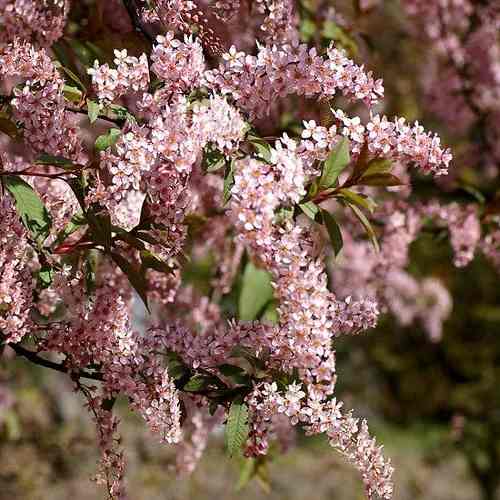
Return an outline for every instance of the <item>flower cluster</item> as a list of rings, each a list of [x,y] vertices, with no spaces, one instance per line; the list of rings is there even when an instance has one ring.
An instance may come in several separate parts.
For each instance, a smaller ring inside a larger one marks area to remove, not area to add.
[[[84,161],[81,142],[78,136],[73,114],[66,110],[66,101],[63,94],[64,81],[61,77],[44,49],[36,49],[30,44],[16,40],[13,44],[6,47],[0,54],[0,79],[19,79],[24,82],[24,86],[13,88],[14,98],[11,102],[14,112],[15,119],[20,121],[24,127],[24,136],[27,144],[33,152],[38,153],[43,152],[64,157],[78,161]]]
[[[143,91],[147,90],[149,83],[149,70],[147,58],[144,54],[139,58],[128,55],[127,50],[114,50],[114,63],[117,68],[110,68],[108,64],[100,65],[95,61],[94,67],[89,69],[88,73],[92,76],[92,80],[98,97],[102,100],[111,102],[120,97],[126,94]]]
[[[62,36],[69,8],[69,0],[43,0],[36,2],[29,0],[0,0],[0,20],[2,27],[0,34],[0,40],[10,42],[17,38],[31,40],[41,46],[50,46]]]
[[[12,202],[7,198],[3,198],[0,202],[0,211],[2,215],[0,223],[0,330],[6,342],[19,342],[26,334],[30,333],[33,324],[30,315],[33,299],[32,295],[34,286],[27,254],[27,232],[20,222]]]
[[[332,46],[328,48],[326,57],[321,57],[314,48],[310,48],[304,44],[299,45],[267,46],[260,47],[256,56],[237,51],[235,47],[231,47],[230,51],[223,56],[225,61],[218,69],[205,72],[205,81],[207,86],[226,95],[231,95],[239,107],[249,113],[251,118],[262,117],[269,113],[276,99],[295,94],[328,99],[340,92],[352,99],[361,99],[371,104],[377,102],[383,95],[383,88],[381,80],[376,80],[361,67],[355,64],[341,51]]]

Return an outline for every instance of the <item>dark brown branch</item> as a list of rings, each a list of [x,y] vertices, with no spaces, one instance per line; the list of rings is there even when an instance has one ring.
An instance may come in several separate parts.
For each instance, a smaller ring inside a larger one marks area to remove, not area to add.
[[[55,363],[40,356],[36,353],[24,348],[18,344],[8,344],[15,351],[17,355],[25,358],[31,362],[37,365],[70,375],[76,378],[85,378],[98,381],[102,381],[103,377],[101,373],[92,373],[82,370],[83,371],[74,372],[69,369],[62,363]]]
[[[137,5],[138,2],[135,0],[123,0],[123,3],[128,13],[135,30],[139,32],[147,39],[150,44],[154,44],[154,39],[152,35],[143,27],[141,19],[139,12],[140,6]]]

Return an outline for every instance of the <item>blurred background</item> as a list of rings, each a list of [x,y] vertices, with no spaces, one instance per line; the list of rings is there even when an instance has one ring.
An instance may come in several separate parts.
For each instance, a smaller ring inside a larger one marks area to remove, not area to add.
[[[338,397],[370,421],[372,430],[395,464],[396,500],[492,500],[499,498],[500,466],[500,279],[494,268],[480,256],[464,269],[454,268],[448,239],[425,234],[412,245],[412,276],[437,276],[449,290],[453,299],[453,312],[444,324],[442,339],[434,343],[420,326],[401,327],[390,315],[383,316],[376,329],[357,336],[337,340],[339,380]],[[81,500],[102,498],[105,492],[90,480],[98,458],[94,428],[81,400],[63,375],[29,365],[6,348],[0,362],[0,499],[66,499]],[[131,499],[203,500],[207,499],[332,500],[362,500],[362,488],[356,473],[320,438],[309,439],[298,434],[285,455],[271,453],[266,461],[258,464],[258,476],[245,485],[245,467],[239,459],[230,460],[224,453],[222,434],[215,434],[197,470],[188,478],[175,479],[173,450],[154,442],[143,424],[121,405],[122,434],[128,462],[128,484]],[[386,114],[421,120],[427,128],[438,131],[455,152],[463,152],[475,137],[445,126],[428,108],[421,77],[426,70],[428,47],[415,36],[399,1],[359,2],[329,0],[333,11],[327,23],[318,27],[313,15],[317,1],[300,2],[305,14],[300,25],[304,41],[320,38],[334,41],[384,79],[386,91]],[[436,187],[420,179],[415,185],[414,195],[425,198],[435,195]],[[468,169],[474,165],[458,154],[462,178],[475,178]],[[83,14],[75,11],[68,29],[77,37]],[[494,192],[499,180],[492,179],[473,188],[482,192]],[[456,191],[444,189],[444,198],[456,199]],[[112,23],[105,16],[102,26],[112,31]],[[293,128],[293,119],[283,127]]]

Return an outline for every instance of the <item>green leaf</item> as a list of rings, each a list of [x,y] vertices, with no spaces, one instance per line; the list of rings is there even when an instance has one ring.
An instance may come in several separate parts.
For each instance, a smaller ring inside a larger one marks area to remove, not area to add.
[[[107,133],[98,137],[95,142],[95,149],[98,151],[103,151],[109,147],[115,145],[119,138],[121,134],[121,130],[116,128],[112,128],[107,131]]]
[[[89,223],[92,229],[92,235],[95,242],[105,247],[106,251],[111,248],[112,240],[112,228],[111,221],[109,213],[103,212],[96,214],[91,211],[87,211],[86,215]]]
[[[337,196],[346,200],[352,204],[356,205],[369,211],[373,212],[377,204],[368,196],[359,194],[347,189],[340,189]]]
[[[324,164],[322,174],[319,183],[320,189],[328,188],[333,186],[340,174],[350,163],[350,159],[349,142],[347,138],[343,137],[329,155]]]
[[[348,205],[352,210],[365,229],[376,252],[379,252],[379,246],[377,238],[371,224],[365,215],[358,206],[354,204],[348,203]]]
[[[222,364],[217,367],[222,374],[229,379],[235,384],[240,385],[246,385],[250,383],[250,378],[246,373],[244,369],[238,366],[227,364]]]
[[[72,82],[77,84],[83,92],[86,92],[86,88],[85,86],[80,79],[72,70],[65,66],[59,61],[55,61],[54,64],[57,68],[62,70],[63,72],[69,79],[70,80],[66,79],[66,81],[72,80]]]
[[[208,173],[217,171],[223,167],[226,163],[226,159],[224,155],[220,151],[216,149],[211,147],[206,147],[204,153],[203,157],[202,166],[203,170]]]
[[[305,203],[299,204],[299,207],[305,215],[307,215],[310,219],[315,220],[316,217],[320,210],[320,207],[313,202],[311,201],[310,201]]]
[[[40,244],[44,241],[50,232],[51,220],[48,211],[32,187],[19,177],[15,176],[6,176],[3,178],[6,188],[14,198],[17,211],[23,223],[32,234],[34,239]]]
[[[359,180],[357,183],[358,185],[375,186],[387,186],[385,187],[394,186],[399,186],[403,184],[401,180],[393,174],[387,173],[377,173],[369,175],[365,173]]]
[[[223,205],[227,204],[231,197],[231,191],[234,184],[234,158],[226,168],[226,171],[224,180],[223,191]]]
[[[273,297],[273,289],[271,285],[271,278],[268,272],[254,266],[252,262],[248,262],[245,268],[242,279],[242,287],[239,299],[238,309],[239,315],[239,319],[244,321],[255,320],[264,307]]]
[[[111,256],[113,260],[127,277],[130,283],[136,291],[142,300],[149,313],[149,309],[147,297],[147,292],[148,284],[146,279],[143,273],[138,270],[129,262],[125,258],[119,254],[115,252],[111,252]]]
[[[393,164],[391,160],[380,158],[376,158],[369,161],[366,169],[363,175],[364,176],[375,174],[385,173],[389,173],[391,171]]]
[[[279,320],[279,316],[277,310],[277,304],[275,301],[271,301],[267,306],[262,316],[262,320],[265,321],[269,321],[270,323],[277,324]]]
[[[43,289],[47,288],[52,284],[53,278],[53,268],[48,265],[43,265],[37,274],[38,278],[38,282],[39,286]]]
[[[241,452],[242,447],[245,443],[249,433],[248,418],[248,410],[246,405],[242,401],[235,400],[231,405],[226,423],[225,438],[226,448],[229,455],[231,457]]]
[[[135,116],[129,112],[128,108],[115,104],[111,104],[102,110],[102,114],[103,112],[106,117],[113,119],[123,120],[127,120],[133,123],[137,123],[137,120]]]
[[[323,221],[329,235],[330,239],[335,255],[336,256],[339,254],[343,246],[343,240],[339,225],[337,223],[332,215],[326,210],[322,209],[321,213]]]
[[[257,156],[269,163],[271,159],[271,146],[263,139],[255,135],[249,134],[247,138],[257,152]]]
[[[167,363],[167,368],[169,376],[175,380],[177,380],[188,374],[189,370],[183,362],[180,356],[176,353],[170,351],[166,353]]]
[[[249,458],[245,458],[241,467],[238,482],[236,486],[236,491],[241,491],[250,481],[254,477],[256,470],[256,460],[253,456]]]
[[[65,84],[63,87],[63,93],[66,99],[72,102],[79,102],[82,98],[83,94],[81,90],[76,87]]]
[[[41,153],[37,158],[34,163],[40,165],[46,165],[57,166],[62,168],[69,169],[76,168],[78,165],[66,158],[59,156],[55,156],[44,153]]]
[[[91,124],[93,124],[97,119],[101,110],[101,105],[93,100],[87,99],[87,107],[88,117]]]
[[[482,205],[484,205],[486,201],[486,199],[484,195],[478,189],[473,186],[469,184],[462,184],[460,187],[466,192],[471,195],[474,199]]]
[[[183,390],[187,392],[198,392],[206,389],[209,384],[213,379],[213,377],[208,377],[204,375],[196,374],[184,385]]]
[[[165,274],[172,274],[173,270],[169,265],[154,254],[148,250],[144,250],[140,252],[141,257],[142,269],[152,269]]]

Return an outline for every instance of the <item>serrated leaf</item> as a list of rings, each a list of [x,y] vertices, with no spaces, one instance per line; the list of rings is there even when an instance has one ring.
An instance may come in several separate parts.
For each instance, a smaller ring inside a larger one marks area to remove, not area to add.
[[[142,300],[149,313],[149,307],[147,297],[147,292],[148,284],[144,274],[137,269],[128,261],[124,257],[119,254],[115,252],[110,252],[111,256],[113,260],[127,277],[130,283],[136,291]]]
[[[340,174],[350,163],[350,157],[349,142],[347,138],[343,137],[330,153],[324,164],[322,174],[319,183],[320,189],[325,189],[333,186]]]
[[[299,204],[299,207],[305,215],[307,215],[310,219],[315,220],[316,215],[320,212],[320,207],[313,202],[311,201],[310,201],[305,203]]]
[[[242,279],[242,286],[238,305],[239,319],[244,321],[255,320],[264,307],[273,297],[273,290],[271,284],[271,278],[268,272],[254,266],[252,262],[248,262],[245,268]]]
[[[339,254],[343,246],[343,240],[341,231],[339,226],[332,215],[326,210],[322,209],[321,213],[323,221],[329,235],[330,239],[335,255],[336,256]]]
[[[368,175],[366,172],[360,179],[357,183],[358,185],[375,186],[383,186],[387,187],[394,186],[399,186],[403,184],[401,180],[393,174],[387,173],[377,173]]]
[[[354,213],[365,229],[374,248],[376,252],[379,252],[379,246],[377,238],[371,224],[365,215],[359,207],[353,204],[348,203],[348,205]]]
[[[233,401],[230,408],[226,424],[225,437],[226,448],[228,453],[231,457],[241,452],[242,447],[246,441],[249,432],[248,419],[248,410],[246,405],[240,401]]]
[[[41,244],[49,234],[51,225],[51,218],[46,208],[37,194],[31,186],[19,177],[15,176],[5,176],[3,179],[6,188],[14,198],[16,209],[25,227],[31,232],[34,239]]]
[[[88,211],[86,214],[87,219],[92,229],[92,233],[94,241],[99,244],[104,246],[106,250],[110,249],[112,242],[112,226],[111,221],[110,214],[105,212],[97,214],[92,212],[93,211]]]
[[[93,100],[87,99],[87,107],[88,117],[91,124],[93,124],[97,119],[101,110],[101,105]]]
[[[98,151],[103,151],[109,147],[115,145],[118,140],[121,134],[121,129],[112,128],[107,131],[107,133],[98,137],[95,142],[95,149]]]

